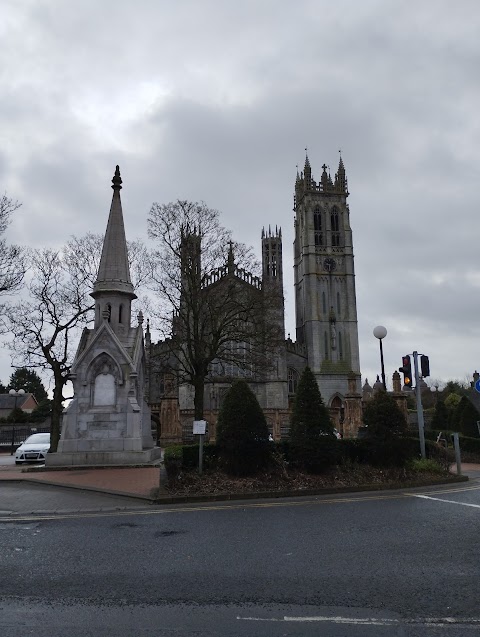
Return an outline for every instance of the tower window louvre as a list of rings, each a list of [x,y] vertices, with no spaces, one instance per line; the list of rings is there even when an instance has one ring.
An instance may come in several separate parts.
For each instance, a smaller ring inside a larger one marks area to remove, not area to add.
[[[317,206],[314,211],[314,240],[315,246],[322,246],[323,244],[322,220],[322,215],[320,207]]]

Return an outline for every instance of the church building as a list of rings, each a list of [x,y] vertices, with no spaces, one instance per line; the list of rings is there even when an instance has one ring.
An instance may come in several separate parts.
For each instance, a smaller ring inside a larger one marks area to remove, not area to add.
[[[205,388],[205,418],[208,422],[210,439],[214,440],[216,420],[223,396],[233,380],[240,376],[245,377],[258,399],[274,439],[278,440],[288,436],[291,407],[300,375],[308,365],[316,377],[324,402],[328,406],[337,428],[346,436],[354,436],[361,423],[362,402],[352,233],[347,202],[348,188],[344,164],[341,157],[333,180],[324,164],[318,183],[313,179],[308,154],[303,171],[296,176],[294,202],[294,271],[296,340],[286,339],[275,350],[267,372],[256,376],[229,365],[217,366]],[[193,398],[192,388],[181,382],[173,366],[157,364],[165,350],[165,342],[153,343],[147,324],[146,342],[147,364],[147,399],[156,422],[161,445],[192,440]],[[225,267],[211,274],[211,286],[224,277],[236,277],[243,285],[256,286],[259,295],[275,289],[279,300],[269,315],[285,335],[283,292],[282,232],[278,228],[261,232],[262,280],[236,266],[231,250]]]

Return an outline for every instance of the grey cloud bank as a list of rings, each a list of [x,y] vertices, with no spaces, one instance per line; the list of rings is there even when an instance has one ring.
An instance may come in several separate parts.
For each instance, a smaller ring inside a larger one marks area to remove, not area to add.
[[[294,334],[292,253],[293,231],[293,187],[297,162],[302,168],[307,145],[314,177],[318,181],[324,161],[335,172],[340,147],[346,167],[355,253],[361,369],[371,383],[380,370],[378,344],[371,331],[378,323],[388,327],[384,348],[387,377],[401,364],[401,356],[415,349],[430,356],[433,378],[462,378],[480,366],[480,354],[476,332],[480,279],[478,263],[479,84],[478,80],[480,8],[476,1],[461,0],[454,5],[444,1],[402,2],[384,0],[325,2],[247,1],[240,3],[202,0],[178,2],[123,1],[83,2],[75,6],[61,1],[4,2],[0,11],[2,101],[0,105],[0,188],[24,204],[8,232],[9,239],[35,247],[63,245],[70,235],[104,231],[111,197],[110,182],[115,164],[120,164],[124,186],[122,197],[128,238],[146,237],[146,215],[152,203],[183,198],[202,201],[222,211],[223,224],[259,254],[261,226],[282,225],[288,333]],[[10,375],[9,357],[3,357],[0,376],[5,383]]]

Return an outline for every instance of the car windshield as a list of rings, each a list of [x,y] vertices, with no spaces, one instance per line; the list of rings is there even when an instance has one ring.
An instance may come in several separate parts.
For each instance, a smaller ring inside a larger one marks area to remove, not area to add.
[[[38,434],[34,434],[30,436],[26,439],[24,444],[49,444],[50,442],[50,434],[48,433],[40,433]]]

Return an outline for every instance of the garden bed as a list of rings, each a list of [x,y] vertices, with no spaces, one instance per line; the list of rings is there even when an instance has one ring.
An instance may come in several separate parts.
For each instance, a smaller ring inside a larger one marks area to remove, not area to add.
[[[169,495],[178,496],[261,493],[267,492],[308,491],[338,489],[357,489],[364,486],[383,488],[407,486],[417,484],[439,482],[452,476],[447,470],[423,470],[391,468],[383,469],[362,465],[353,465],[333,468],[320,475],[305,474],[299,471],[278,469],[258,474],[251,477],[231,477],[220,471],[208,471],[201,475],[194,470],[180,472],[174,480],[170,480],[165,490]]]

